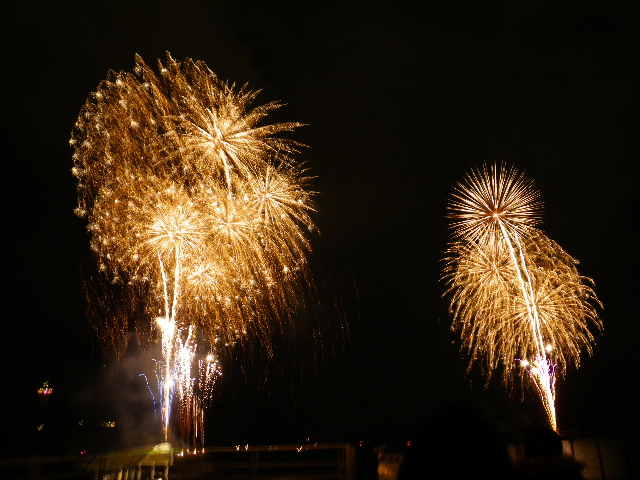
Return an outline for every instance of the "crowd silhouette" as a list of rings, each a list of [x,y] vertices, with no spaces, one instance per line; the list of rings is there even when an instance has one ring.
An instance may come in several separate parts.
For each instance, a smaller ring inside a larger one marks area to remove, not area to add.
[[[504,480],[564,479],[569,480],[582,480],[581,465],[570,457],[563,454],[561,437],[549,427],[528,426],[522,435],[520,453],[522,458],[512,461],[507,445],[495,427],[485,418],[472,409],[460,406],[451,406],[418,427],[398,473],[398,480],[481,479]]]

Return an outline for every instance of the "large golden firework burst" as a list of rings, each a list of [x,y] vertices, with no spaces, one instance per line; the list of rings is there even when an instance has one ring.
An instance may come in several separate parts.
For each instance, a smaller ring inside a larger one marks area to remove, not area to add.
[[[270,331],[278,330],[294,316],[299,304],[298,288],[310,284],[306,258],[311,249],[307,234],[315,229],[309,214],[313,207],[304,171],[292,160],[299,144],[278,135],[300,126],[296,123],[262,124],[267,114],[282,105],[274,101],[251,109],[257,93],[223,82],[201,62],[188,59],[180,63],[167,55],[157,74],[137,56],[134,73],[112,71],[82,107],[70,141],[74,149],[72,173],[78,178],[78,215],[88,220],[92,248],[103,271],[131,297],[143,300],[147,314],[138,318],[137,330],[153,331],[162,344],[164,360],[163,422],[167,437],[173,387],[180,397],[182,411],[189,411],[195,400],[188,398],[195,389],[185,368],[196,360],[196,336],[217,351],[251,334],[268,344]],[[115,345],[126,333],[124,320],[109,319],[104,332]],[[130,314],[129,309],[111,309],[111,314]]]
[[[457,187],[449,207],[453,222],[454,240],[449,248],[444,275],[451,298],[452,327],[461,335],[462,347],[469,355],[469,369],[478,364],[489,379],[495,370],[502,370],[504,384],[510,385],[515,376],[526,375],[532,379],[541,397],[553,429],[557,428],[554,402],[556,374],[565,375],[568,367],[579,368],[581,352],[592,353],[593,330],[603,328],[595,308],[600,304],[591,286],[592,281],[578,273],[575,260],[536,227],[540,218],[541,202],[532,182],[514,168],[503,165],[485,165],[473,170]]]

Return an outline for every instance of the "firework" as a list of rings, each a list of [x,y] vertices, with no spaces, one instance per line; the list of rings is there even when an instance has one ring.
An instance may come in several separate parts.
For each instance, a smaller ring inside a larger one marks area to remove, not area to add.
[[[217,351],[250,334],[268,341],[269,332],[287,322],[298,307],[298,287],[310,283],[306,258],[311,249],[306,235],[315,228],[308,213],[313,209],[304,171],[292,160],[299,144],[277,136],[300,125],[296,123],[261,124],[267,114],[281,106],[277,101],[250,109],[257,93],[222,82],[201,62],[189,59],[179,63],[168,55],[165,62],[159,62],[158,75],[137,56],[134,73],[111,72],[82,108],[70,142],[74,149],[72,173],[78,178],[78,215],[86,218],[99,268],[120,288],[123,297],[144,306],[145,315],[136,316],[136,331],[152,333],[161,344],[162,414],[164,433],[167,438],[173,397],[176,392],[180,402],[181,429],[188,433],[195,417],[203,417],[204,398],[194,399],[194,391],[209,397],[212,369],[199,386],[193,372],[199,342]],[[109,339],[115,343],[125,335],[127,321],[120,318],[131,313],[131,309],[108,307],[113,316],[104,322]]]
[[[515,375],[525,374],[534,381],[553,429],[557,429],[554,398],[556,373],[566,374],[566,367],[579,367],[582,351],[592,354],[593,329],[603,328],[595,307],[600,305],[591,285],[591,280],[578,274],[575,260],[537,228],[541,214],[541,202],[532,182],[514,168],[487,165],[472,171],[457,188],[449,207],[453,220],[454,240],[449,249],[444,277],[449,287],[454,329],[460,333],[463,347],[470,357],[469,369],[478,362],[488,378],[498,369],[502,370],[504,383],[510,385]]]

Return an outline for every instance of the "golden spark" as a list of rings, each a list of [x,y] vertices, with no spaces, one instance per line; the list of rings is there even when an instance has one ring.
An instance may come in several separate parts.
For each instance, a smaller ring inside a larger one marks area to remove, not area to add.
[[[554,398],[556,373],[565,374],[566,368],[558,370],[558,366],[579,368],[582,351],[592,354],[593,328],[599,330],[603,327],[595,308],[601,306],[591,286],[592,281],[578,273],[575,260],[555,242],[544,235],[536,226],[539,222],[541,205],[538,192],[533,189],[533,183],[514,168],[501,165],[484,166],[473,170],[457,188],[449,207],[453,219],[454,239],[449,248],[444,275],[450,294],[454,329],[460,333],[463,348],[469,355],[469,370],[477,362],[489,379],[495,370],[502,368],[504,383],[508,385],[519,372],[526,372],[536,386],[553,429],[557,430]]]
[[[203,342],[208,351],[217,351],[252,333],[268,343],[269,333],[289,321],[299,301],[298,288],[310,282],[306,258],[311,249],[306,233],[315,229],[309,214],[313,209],[307,178],[292,158],[299,144],[277,135],[298,128],[299,123],[262,124],[267,115],[282,105],[274,101],[251,109],[257,93],[222,82],[203,62],[187,59],[180,63],[167,54],[166,62],[160,62],[158,75],[137,56],[134,73],[112,71],[90,96],[79,114],[70,142],[74,149],[72,174],[78,179],[78,215],[87,218],[92,246],[101,269],[132,298],[143,301],[147,315],[137,321],[136,330],[154,331],[162,346],[162,412],[164,435],[168,438],[173,394],[178,394],[182,436],[198,431],[202,439],[204,409],[218,363],[209,361],[196,368],[197,342]],[[116,343],[126,332],[123,320],[108,320],[105,331]]]

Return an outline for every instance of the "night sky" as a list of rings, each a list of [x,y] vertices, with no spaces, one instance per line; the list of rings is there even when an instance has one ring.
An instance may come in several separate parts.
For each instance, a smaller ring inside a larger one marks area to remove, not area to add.
[[[7,265],[3,270],[3,395],[9,433],[22,440],[44,419],[54,424],[114,414],[135,423],[151,402],[140,386],[136,364],[121,368],[118,380],[91,332],[84,313],[80,269],[90,258],[85,222],[72,214],[76,201],[69,137],[81,106],[109,70],[132,71],[136,52],[151,66],[168,51],[174,58],[203,60],[220,78],[261,91],[255,105],[278,99],[287,104],[269,120],[305,123],[290,137],[309,146],[299,156],[314,177],[319,235],[311,238],[323,287],[340,307],[326,314],[326,322],[346,322],[349,334],[330,336],[308,356],[325,356],[316,366],[303,358],[279,358],[264,382],[264,363],[227,359],[215,402],[210,410],[210,444],[269,443],[364,440],[373,444],[405,441],[418,423],[453,402],[476,405],[504,431],[545,419],[532,391],[523,402],[509,398],[497,381],[486,388],[479,373],[468,373],[450,324],[440,276],[449,235],[445,206],[455,184],[473,165],[502,160],[523,169],[535,180],[545,204],[544,231],[580,262],[579,272],[595,280],[605,332],[597,338],[594,356],[556,385],[560,428],[604,432],[621,430],[638,416],[631,392],[638,335],[638,238],[640,123],[640,11],[630,3],[617,7],[588,2],[558,8],[554,2],[424,2],[418,10],[401,2],[378,2],[365,8],[331,2],[305,3],[188,1],[180,2],[24,2],[2,7],[4,108],[2,117],[4,173],[3,246]],[[46,380],[55,388],[48,407],[39,405],[34,391]]]

